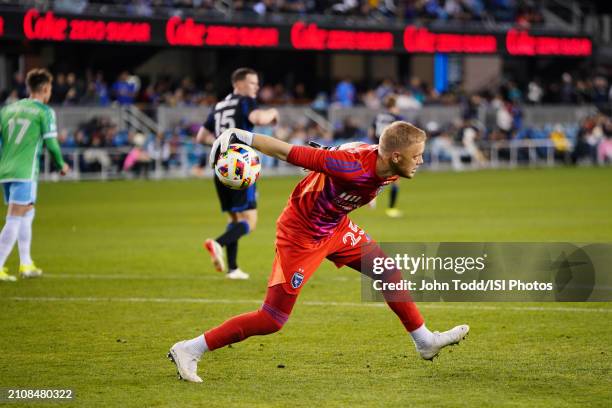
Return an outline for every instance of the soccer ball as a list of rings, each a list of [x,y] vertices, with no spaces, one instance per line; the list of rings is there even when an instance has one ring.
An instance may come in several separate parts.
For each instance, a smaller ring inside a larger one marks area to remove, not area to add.
[[[240,144],[230,144],[226,152],[220,154],[215,166],[215,174],[224,185],[231,189],[238,190],[243,190],[254,184],[258,178],[261,170],[260,160],[255,150],[246,145]]]

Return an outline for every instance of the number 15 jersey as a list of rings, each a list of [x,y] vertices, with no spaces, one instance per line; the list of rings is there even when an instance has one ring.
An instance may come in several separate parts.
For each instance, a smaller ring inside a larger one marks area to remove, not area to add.
[[[255,99],[250,97],[237,95],[232,93],[228,95],[225,99],[215,104],[203,126],[217,137],[225,130],[232,127],[252,131],[254,126],[248,119],[250,113],[258,107]]]

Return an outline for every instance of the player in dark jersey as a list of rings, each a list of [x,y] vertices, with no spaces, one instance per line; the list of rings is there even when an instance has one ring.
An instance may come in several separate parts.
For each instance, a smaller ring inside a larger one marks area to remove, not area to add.
[[[197,137],[198,142],[212,144],[217,137],[226,129],[236,127],[251,131],[255,125],[268,125],[273,124],[278,120],[279,116],[277,109],[258,109],[256,99],[259,88],[259,81],[257,72],[249,68],[240,68],[233,72],[231,79],[233,88],[233,92],[214,106],[207,119],[199,131]],[[225,271],[225,265],[222,247],[226,247],[228,264],[227,277],[231,279],[248,279],[249,275],[242,271],[237,264],[238,240],[242,237],[255,229],[257,221],[256,198],[256,189],[255,184],[245,190],[232,190],[222,184],[215,176],[214,181],[222,212],[227,212],[229,216],[229,223],[225,232],[215,239],[207,239],[204,244],[205,249],[210,253],[212,261],[217,271],[221,272]]]
[[[385,98],[384,103],[386,110],[376,115],[373,121],[370,131],[370,136],[374,144],[378,144],[381,135],[386,127],[396,121],[401,121],[405,119],[400,114],[399,108],[397,106],[397,99],[395,95],[390,95]],[[390,199],[389,206],[386,210],[386,214],[390,217],[395,218],[403,217],[402,211],[396,208],[397,197],[399,190],[399,179],[390,185]],[[371,202],[371,206],[375,206],[375,199]]]

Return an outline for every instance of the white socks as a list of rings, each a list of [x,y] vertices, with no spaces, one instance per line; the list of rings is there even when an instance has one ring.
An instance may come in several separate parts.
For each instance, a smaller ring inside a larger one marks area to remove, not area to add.
[[[4,266],[6,260],[11,252],[17,238],[21,222],[23,217],[9,215],[6,218],[6,222],[0,234],[0,266]]]
[[[424,324],[415,330],[410,332],[417,349],[427,347],[431,344],[433,338],[433,334]]]
[[[35,209],[33,208],[25,214],[22,218],[20,225],[17,239],[20,259],[20,265],[29,265],[33,263],[30,250],[31,246],[32,234],[32,225],[33,219],[35,215]]]
[[[203,334],[199,336],[190,340],[185,340],[185,345],[187,349],[190,353],[195,355],[200,356],[205,352],[209,350],[205,338]]]

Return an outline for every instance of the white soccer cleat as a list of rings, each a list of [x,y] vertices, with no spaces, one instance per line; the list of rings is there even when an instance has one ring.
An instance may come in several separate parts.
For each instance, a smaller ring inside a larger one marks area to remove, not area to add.
[[[219,272],[223,272],[225,269],[225,264],[223,256],[223,250],[220,244],[216,241],[212,239],[207,239],[204,244],[204,248],[208,251],[211,256],[211,260],[215,268]]]
[[[422,347],[416,346],[417,350],[423,359],[427,360],[431,360],[439,354],[440,350],[447,346],[457,344],[466,337],[469,331],[469,325],[460,325],[442,333],[438,332],[433,332],[433,341],[427,346]]]
[[[200,358],[190,353],[185,346],[185,341],[181,341],[172,346],[167,356],[176,366],[179,379],[191,382],[200,383],[204,381],[197,375],[197,365]]]
[[[244,280],[249,279],[249,274],[242,271],[242,270],[238,268],[236,269],[230,270],[226,275],[227,279],[238,280]]]

